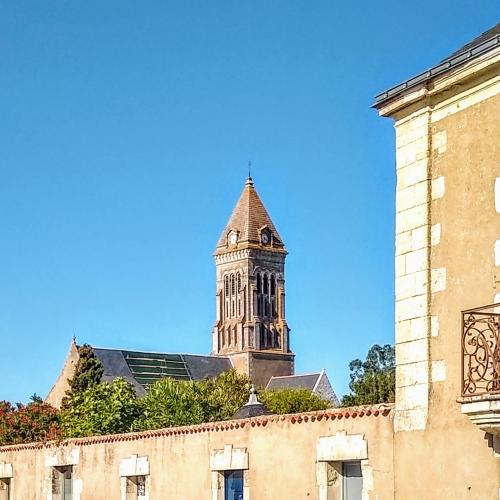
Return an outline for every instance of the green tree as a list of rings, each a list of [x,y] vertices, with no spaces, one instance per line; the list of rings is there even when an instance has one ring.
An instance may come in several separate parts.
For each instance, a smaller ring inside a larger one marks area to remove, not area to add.
[[[349,386],[351,390],[351,394],[345,395],[342,399],[342,406],[348,406],[394,402],[395,396],[395,351],[393,346],[388,344],[382,346],[375,344],[369,349],[365,362],[358,359],[351,361],[349,365],[351,380]]]
[[[45,441],[55,439],[60,436],[59,418],[59,414],[58,410],[47,404],[36,400],[26,405],[19,403],[15,405],[5,401],[0,401],[0,446],[11,444],[27,443],[37,441]]]
[[[284,389],[264,390],[259,393],[259,399],[272,413],[279,414],[286,414],[313,411],[326,409],[332,406],[331,402],[324,399],[318,395],[313,393],[308,389],[303,389],[295,388],[293,389]]]
[[[180,381],[169,378],[161,379],[151,386],[147,394],[141,400],[143,414],[134,424],[134,430],[146,430],[171,426],[190,425],[206,422],[224,420],[232,417],[238,408],[242,406],[248,399],[250,387],[250,379],[244,375],[240,375],[234,370],[230,370],[214,378],[197,381]]]
[[[68,400],[73,394],[83,392],[92,387],[98,385],[101,381],[102,376],[104,372],[104,367],[93,351],[92,347],[88,344],[84,344],[78,347],[78,360],[75,367],[75,371],[73,377],[68,380],[69,388],[66,392],[66,396],[63,398],[62,407],[65,408],[68,402]]]
[[[222,421],[230,418],[235,414],[237,410],[247,402],[249,397],[251,385],[251,379],[246,375],[240,374],[233,369],[222,373],[217,377],[210,379],[206,379],[199,382],[201,402],[203,409],[205,422]]]
[[[107,434],[128,432],[132,430],[134,421],[141,416],[142,412],[140,403],[131,384],[121,378],[116,378],[111,383],[103,382],[90,387],[83,391],[74,392],[68,399],[65,407],[61,413],[61,426],[65,437],[78,437]]]
[[[171,378],[162,378],[152,385],[149,389],[146,395],[141,398],[142,414],[140,418],[134,423],[133,429],[138,431],[173,426],[196,424],[203,422],[203,408],[201,404],[200,391],[197,383],[190,381],[178,381]]]

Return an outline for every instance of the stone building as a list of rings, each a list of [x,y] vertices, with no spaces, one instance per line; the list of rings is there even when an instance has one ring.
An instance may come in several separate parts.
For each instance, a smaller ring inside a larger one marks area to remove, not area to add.
[[[212,336],[212,353],[208,355],[135,351],[121,349],[93,348],[94,353],[104,367],[103,381],[110,381],[118,377],[124,378],[133,385],[138,395],[142,395],[152,383],[162,377],[169,377],[181,380],[199,380],[216,376],[232,368],[249,376],[257,387],[264,388],[273,377],[282,377],[279,387],[302,388],[323,396],[334,404],[338,402],[324,369],[317,384],[310,385],[310,377],[294,376],[294,356],[290,347],[290,332],[285,315],[285,259],[287,254],[284,243],[249,177],[246,181],[243,191],[217,244],[215,252],[216,274],[216,319]],[[77,345],[73,340],[61,373],[46,398],[47,402],[59,408],[68,386],[68,379],[72,378],[79,355]]]
[[[290,348],[289,328],[285,316],[285,260],[287,253],[282,239],[278,233],[254,186],[253,180],[249,177],[239,200],[217,244],[215,259],[217,271],[217,315],[213,333],[213,354],[229,356],[237,370],[249,374],[257,385],[265,386],[272,376],[292,375],[294,371],[294,356]]]
[[[393,118],[395,124],[397,185],[396,190],[395,283],[396,403],[394,413],[394,465],[395,489],[398,498],[462,498],[491,499],[499,497],[500,465],[497,435],[500,430],[499,369],[499,317],[495,308],[473,309],[500,301],[500,28],[500,23],[430,69],[377,96],[375,105],[381,116]]]
[[[142,433],[94,437],[47,444],[39,443],[0,448],[0,497],[19,499],[156,499],[267,500],[280,498],[322,500],[442,500],[487,500],[500,498],[500,53],[500,24],[430,69],[377,96],[375,106],[381,115],[394,119],[396,136],[396,189],[395,282],[396,404],[346,408],[283,416],[266,415],[197,426],[164,429]]]

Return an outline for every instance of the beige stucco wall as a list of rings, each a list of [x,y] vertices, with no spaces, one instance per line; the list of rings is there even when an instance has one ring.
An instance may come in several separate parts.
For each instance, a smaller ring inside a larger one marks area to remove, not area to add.
[[[328,460],[332,452],[341,459],[361,458],[364,477],[364,499],[384,499],[393,497],[392,456],[392,419],[390,410],[360,410],[335,410],[283,417],[274,416],[145,433],[99,438],[69,441],[60,446],[0,448],[0,462],[12,464],[13,499],[47,500],[50,487],[51,466],[73,463],[77,491],[81,500],[120,499],[120,463],[132,455],[147,459],[149,470],[149,499],[189,500],[212,499],[213,473],[214,463],[224,464],[224,460],[214,458],[216,451],[219,455],[232,449],[243,455],[241,463],[247,463],[246,483],[248,497],[256,500],[297,499],[326,499],[320,492],[322,460]],[[336,500],[332,492],[327,500]]]
[[[460,395],[461,333],[461,310],[492,303],[498,297],[500,269],[495,258],[495,243],[500,237],[500,215],[495,206],[495,185],[500,175],[500,54],[489,54],[430,86],[427,92],[415,91],[414,100],[407,96],[383,109],[381,113],[395,118],[397,174],[396,210],[396,326],[397,387],[395,417],[395,490],[397,499],[421,498],[490,499],[499,498],[500,478],[500,459],[495,457],[491,437],[482,432],[463,415],[457,399]]]

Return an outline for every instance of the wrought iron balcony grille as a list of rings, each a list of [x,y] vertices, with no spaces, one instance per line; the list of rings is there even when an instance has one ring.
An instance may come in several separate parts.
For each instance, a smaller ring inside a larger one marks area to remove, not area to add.
[[[462,312],[462,397],[500,394],[500,303],[468,310]]]

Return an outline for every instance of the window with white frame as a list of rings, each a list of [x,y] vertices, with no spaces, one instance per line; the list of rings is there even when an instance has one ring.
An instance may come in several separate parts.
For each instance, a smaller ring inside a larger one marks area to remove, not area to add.
[[[132,476],[126,477],[126,500],[144,500],[146,497],[146,476],[142,475],[140,476]]]
[[[362,434],[348,434],[344,431],[339,431],[334,435],[319,438],[317,445],[317,482],[319,490],[319,500],[363,500],[370,490],[370,483],[363,485],[363,471],[369,471],[367,442]]]
[[[210,465],[212,473],[212,498],[218,500],[248,500],[250,497],[248,481],[248,453],[246,448],[235,448],[229,444],[222,449],[212,450],[210,458]]]
[[[149,498],[150,485],[149,480],[149,460],[147,456],[141,457],[137,455],[131,455],[130,457],[122,459],[120,463],[120,478],[121,500],[148,500]]]
[[[229,471],[224,471],[224,500],[243,500],[244,484],[244,470],[231,470]]]
[[[56,466],[52,468],[52,500],[73,500],[73,466],[68,465],[66,466]]]
[[[11,500],[11,478],[0,478],[0,500]]]
[[[320,496],[320,500],[362,500],[362,495],[363,483],[361,465],[361,461],[346,461],[344,462],[324,462],[323,464],[325,477],[322,485],[323,487]]]
[[[362,479],[361,461],[347,461],[342,463],[342,500],[362,500],[363,478]]]

